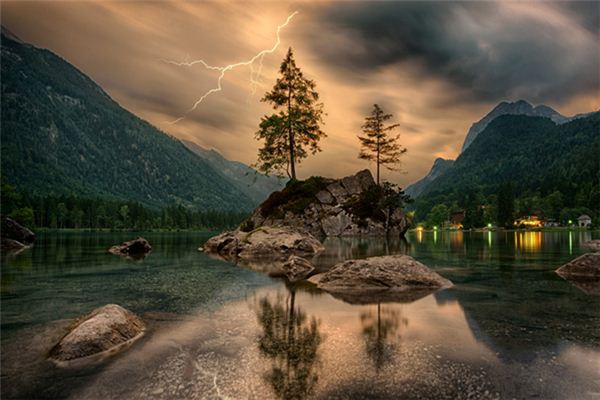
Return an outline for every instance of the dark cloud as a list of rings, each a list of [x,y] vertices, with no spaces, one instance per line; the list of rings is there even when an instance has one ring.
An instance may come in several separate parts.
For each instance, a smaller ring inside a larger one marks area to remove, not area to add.
[[[547,5],[540,3],[519,4],[511,3],[402,2],[380,3],[369,2],[360,4],[335,3],[321,14],[322,24],[328,23],[333,31],[353,38],[354,46],[335,46],[322,39],[326,32],[313,37],[312,44],[321,57],[340,70],[356,74],[366,74],[388,66],[412,63],[418,74],[438,77],[468,91],[472,101],[485,101],[523,97],[535,102],[562,101],[583,92],[589,93],[600,89],[599,58],[600,47],[596,35],[591,35],[589,30],[598,32],[598,18],[593,4],[573,4]],[[561,14],[557,9],[568,6],[569,12]]]

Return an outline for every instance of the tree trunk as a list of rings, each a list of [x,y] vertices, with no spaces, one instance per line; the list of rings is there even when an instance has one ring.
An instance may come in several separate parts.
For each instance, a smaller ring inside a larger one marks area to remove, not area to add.
[[[380,149],[379,138],[379,134],[378,132],[377,141],[377,158],[376,162],[377,166],[376,175],[376,180],[378,187],[380,183]]]
[[[296,180],[295,161],[295,143],[293,131],[292,126],[291,103],[292,93],[292,82],[289,82],[288,91],[288,129],[290,152],[290,161],[291,179]]]

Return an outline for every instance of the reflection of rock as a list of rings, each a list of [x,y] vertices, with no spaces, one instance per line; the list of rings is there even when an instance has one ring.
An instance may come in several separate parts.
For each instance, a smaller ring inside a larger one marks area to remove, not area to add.
[[[24,227],[9,217],[1,216],[0,243],[0,248],[4,251],[13,253],[21,251],[32,245],[35,240],[35,234],[30,230]]]
[[[140,318],[127,310],[115,304],[110,304],[94,310],[77,321],[75,326],[60,341],[50,352],[49,358],[60,366],[67,366],[83,364],[90,362],[98,361],[123,349],[141,337],[145,330],[145,324]]]
[[[373,257],[361,260],[350,260],[337,264],[328,271],[324,273],[316,275],[309,279],[319,287],[349,302],[366,303],[381,301],[413,301],[438,289],[451,287],[452,283],[411,257],[404,255]]]
[[[314,270],[314,266],[310,262],[303,258],[296,256],[291,256],[283,265],[282,269],[290,282],[295,282],[303,279]]]
[[[590,240],[583,243],[582,246],[596,251],[600,251],[600,240]]]
[[[304,312],[295,306],[295,291],[291,291],[288,304],[283,302],[283,298],[278,296],[273,303],[268,297],[261,299],[257,313],[258,321],[262,329],[261,333],[258,339],[259,351],[271,361],[271,369],[264,379],[272,386],[275,396],[282,399],[303,399],[309,397],[313,392],[318,379],[316,368],[318,361],[318,349],[321,342],[321,336],[319,330],[319,321],[314,317],[309,320]]]
[[[226,232],[209,239],[203,246],[205,252],[210,254],[218,255],[232,262],[238,259],[247,260],[281,260],[286,259],[291,255],[312,255],[323,250],[321,243],[310,234],[301,232],[288,227],[276,227],[271,226],[259,228],[247,233],[239,230]]]
[[[573,260],[556,270],[557,274],[566,279],[569,279],[573,277],[590,278],[596,278],[600,279],[600,253],[587,253]]]
[[[121,243],[123,244],[112,246],[108,251],[111,253],[117,255],[127,256],[135,258],[144,256],[151,251],[151,247],[148,241],[142,237],[138,237],[138,238],[128,241]]]

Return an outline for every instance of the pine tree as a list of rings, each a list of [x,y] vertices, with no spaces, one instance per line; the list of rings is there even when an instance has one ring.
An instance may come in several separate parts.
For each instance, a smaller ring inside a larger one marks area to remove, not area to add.
[[[259,130],[255,135],[258,140],[264,140],[263,146],[259,151],[257,164],[260,170],[266,173],[273,171],[278,172],[286,172],[290,178],[296,179],[296,163],[307,157],[309,152],[313,155],[320,150],[318,143],[320,139],[327,135],[319,128],[323,121],[323,105],[319,101],[319,96],[315,89],[314,81],[307,79],[296,65],[291,47],[280,67],[280,77],[271,91],[266,93],[261,101],[271,103],[274,109],[279,112],[270,116],[265,116],[261,119]]]
[[[507,228],[512,227],[513,223],[515,205],[514,204],[514,199],[513,186],[511,182],[507,182],[499,186],[498,190],[497,199],[497,220],[498,226],[506,227]]]
[[[375,103],[370,116],[366,117],[362,129],[365,136],[358,135],[362,147],[358,158],[376,162],[377,172],[376,174],[378,186],[380,182],[380,166],[383,165],[390,170],[398,170],[395,166],[400,163],[400,156],[408,150],[402,147],[398,142],[400,135],[392,136],[389,134],[400,125],[398,124],[387,125],[384,123],[392,118],[392,114],[385,114],[383,110]]]

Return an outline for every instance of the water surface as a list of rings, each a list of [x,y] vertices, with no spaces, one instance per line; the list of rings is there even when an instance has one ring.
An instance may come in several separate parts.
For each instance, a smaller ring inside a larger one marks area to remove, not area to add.
[[[585,252],[580,243],[600,236],[597,232],[410,232],[406,241],[375,239],[327,239],[325,252],[314,261],[321,271],[341,260],[387,254],[410,254],[455,283],[454,287],[409,303],[349,304],[304,284],[293,284],[244,267],[209,258],[196,250],[212,233],[145,233],[154,251],[143,260],[128,260],[106,253],[107,247],[136,235],[107,233],[42,234],[33,249],[2,260],[2,397],[135,398],[491,398],[592,399],[600,396],[600,296],[592,296],[553,273],[557,267]],[[58,370],[44,360],[44,352],[58,339],[69,320],[107,303],[117,303],[141,315],[148,323],[149,333],[131,349],[96,367],[79,370]]]

